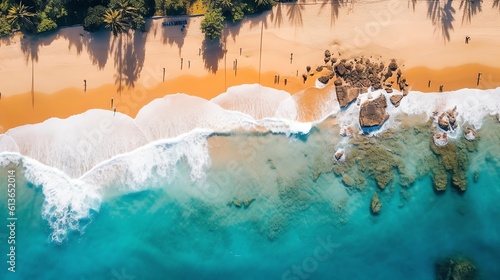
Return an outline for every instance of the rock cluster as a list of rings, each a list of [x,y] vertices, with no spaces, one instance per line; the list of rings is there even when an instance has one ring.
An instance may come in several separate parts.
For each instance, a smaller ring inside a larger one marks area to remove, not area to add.
[[[474,280],[479,279],[478,271],[472,261],[462,256],[454,256],[438,262],[435,266],[435,280]]]
[[[383,62],[374,62],[367,58],[361,57],[350,59],[337,59],[330,50],[325,50],[323,60],[324,64],[317,67],[315,72],[322,72],[325,68],[329,70],[329,73],[318,78],[319,83],[326,84],[331,80],[335,80],[336,94],[341,108],[345,108],[355,100],[360,93],[367,92],[369,87],[375,90],[384,88],[383,84],[389,79],[395,75],[397,76],[397,84],[405,96],[408,92],[408,85],[406,79],[404,78],[396,60],[392,59],[388,65]],[[306,69],[307,73],[303,75],[304,83],[307,79],[308,75],[313,77],[314,71],[311,72],[311,67],[307,65]],[[388,94],[393,92],[392,85],[394,81],[385,85],[385,90]],[[396,108],[400,104],[396,100],[403,97],[395,97]]]
[[[376,192],[372,197],[372,198],[370,206],[371,213],[375,215],[379,214],[382,206],[382,203],[381,203],[377,194]]]
[[[455,130],[457,127],[456,117],[458,114],[455,106],[454,108],[445,112],[444,112],[439,116],[438,121],[438,126],[442,129],[446,131]]]
[[[387,104],[385,95],[381,94],[376,98],[371,100],[367,100],[361,104],[359,116],[359,122],[362,127],[373,127],[382,125],[389,117],[386,111]]]

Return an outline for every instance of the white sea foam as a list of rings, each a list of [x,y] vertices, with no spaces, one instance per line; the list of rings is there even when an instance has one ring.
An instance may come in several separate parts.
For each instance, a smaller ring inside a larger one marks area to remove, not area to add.
[[[14,140],[18,147],[20,153],[43,163],[49,166],[56,167],[72,177],[77,177],[97,164],[118,154],[130,151],[147,143],[146,137],[129,116],[118,113],[114,116],[112,111],[98,110],[89,110],[87,112],[64,119],[52,118],[42,123],[17,127],[9,130],[6,134]]]
[[[3,152],[12,152],[17,153],[19,152],[19,148],[14,140],[8,135],[4,134],[0,134],[0,153]]]
[[[151,186],[170,182],[175,178],[177,170],[177,165],[180,160],[185,159],[190,167],[190,176],[192,181],[203,181],[205,178],[206,170],[210,165],[210,160],[208,150],[207,139],[212,132],[209,130],[201,130],[197,129],[189,133],[185,134],[173,139],[161,140],[153,142],[133,151],[119,155],[101,163],[85,174],[80,178],[84,181],[97,186],[105,190],[105,194],[112,195],[118,191],[119,194],[138,191],[150,188]],[[116,187],[121,189],[114,189]]]
[[[243,85],[235,87],[231,87],[224,93],[212,99],[211,101],[219,105],[226,110],[237,111],[241,112],[250,116],[257,120],[276,116],[278,114],[282,115],[286,111],[289,117],[296,116],[296,111],[292,112],[294,107],[280,108],[282,102],[291,96],[285,91],[264,87],[258,84],[252,84],[250,85]],[[288,102],[287,105],[291,106],[292,104]]]
[[[415,114],[425,114],[430,118],[434,112],[443,112],[457,106],[458,115],[457,120],[459,126],[465,123],[470,123],[476,130],[481,127],[483,118],[488,115],[497,115],[500,111],[500,88],[486,90],[468,89],[462,89],[454,92],[432,93],[425,93],[414,91],[410,92],[402,101],[398,109],[403,113],[410,115]]]
[[[255,124],[255,120],[249,116],[239,112],[226,110],[214,103],[198,97],[182,94],[168,95],[162,98],[156,99],[145,106],[140,110],[135,120],[137,124],[144,132],[150,141],[176,137],[182,134],[187,133],[197,128],[204,129],[211,129],[218,132],[227,132],[241,127]]]

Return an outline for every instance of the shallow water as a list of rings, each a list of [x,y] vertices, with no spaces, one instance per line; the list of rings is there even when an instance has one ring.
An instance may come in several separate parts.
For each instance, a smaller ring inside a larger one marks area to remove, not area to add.
[[[162,166],[158,161],[152,176],[140,179],[129,173],[120,179],[111,172],[122,165],[112,162],[77,179],[86,182],[106,178],[98,189],[76,184],[74,179],[59,179],[62,183],[50,190],[48,182],[65,177],[56,172],[49,179],[25,181],[39,167],[23,158],[17,167],[16,273],[7,272],[8,245],[4,234],[0,244],[3,279],[215,279],[228,278],[251,279],[433,279],[435,261],[456,254],[462,254],[474,261],[483,279],[494,279],[500,270],[500,226],[497,222],[500,212],[497,206],[500,161],[500,129],[497,119],[486,117],[471,152],[462,136],[448,143],[457,147],[457,158],[466,162],[467,191],[461,194],[449,184],[445,193],[437,194],[433,189],[433,169],[443,162],[432,150],[431,122],[405,121],[396,129],[389,129],[377,137],[357,135],[349,141],[340,137],[337,119],[328,119],[314,127],[308,134],[279,134],[245,131],[210,135],[206,140],[190,140],[192,149],[184,149],[179,153],[167,152],[178,144],[157,143],[169,156],[178,159]],[[16,165],[11,164],[1,169],[0,221],[7,221],[6,173]],[[384,206],[377,217],[370,213],[370,199],[376,191]],[[346,151],[346,162],[338,163],[332,160],[333,153],[340,146]],[[74,196],[58,192],[73,184],[85,190]],[[341,182],[346,173],[356,182],[350,187]],[[141,163],[140,154],[136,154],[135,163],[126,163],[128,167]],[[388,177],[389,181],[383,191],[378,187]],[[175,170],[168,173],[160,170],[170,167]],[[198,162],[198,170],[193,174],[194,162]],[[476,171],[480,178],[475,182],[474,178]],[[56,232],[65,226],[65,233]]]

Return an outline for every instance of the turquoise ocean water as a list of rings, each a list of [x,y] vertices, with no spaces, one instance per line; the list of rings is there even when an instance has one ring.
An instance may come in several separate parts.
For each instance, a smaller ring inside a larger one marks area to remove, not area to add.
[[[203,176],[194,179],[189,157],[181,157],[173,167],[176,175],[167,179],[159,175],[147,177],[139,190],[126,191],[126,181],[115,180],[98,193],[103,200],[73,221],[68,213],[82,211],[77,204],[69,204],[62,214],[57,214],[56,207],[47,202],[48,193],[43,191],[45,185],[28,182],[26,172],[32,172],[23,160],[0,169],[0,220],[4,224],[0,238],[1,279],[331,279],[433,279],[435,262],[458,253],[474,261],[482,279],[497,279],[500,271],[500,184],[500,124],[495,118],[486,117],[473,145],[462,138],[450,142],[452,159],[465,169],[466,193],[461,193],[451,186],[452,171],[446,171],[449,180],[446,192],[436,193],[433,189],[433,176],[446,160],[431,149],[433,139],[427,122],[412,122],[387,131],[376,137],[357,135],[349,141],[339,137],[339,126],[327,119],[315,127],[307,134],[279,134],[255,132],[239,132],[209,135],[206,145],[210,163],[203,167]],[[16,273],[8,272],[7,215],[7,171],[16,169]],[[380,215],[370,214],[370,201],[375,192],[383,204]],[[338,163],[331,159],[339,144],[346,152],[346,161]],[[54,242],[54,225],[63,220],[62,227],[70,228]],[[389,178],[384,190],[376,185]]]

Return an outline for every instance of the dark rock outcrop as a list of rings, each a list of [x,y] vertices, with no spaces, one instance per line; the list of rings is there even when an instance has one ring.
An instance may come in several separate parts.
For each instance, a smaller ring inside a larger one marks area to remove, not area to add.
[[[392,59],[388,66],[389,70],[394,71],[396,71],[398,69],[398,65],[395,59]]]
[[[402,101],[403,95],[392,95],[390,98],[391,103],[396,107],[398,107],[400,104],[401,99]],[[392,93],[392,88],[391,91]],[[387,92],[387,89],[386,90]]]
[[[329,82],[330,78],[329,76],[322,76],[318,78],[318,81],[325,85]]]
[[[376,98],[371,100],[367,100],[361,104],[359,116],[359,122],[362,127],[370,127],[379,126],[383,124],[389,117],[386,111],[387,103],[386,98],[382,93]]]

